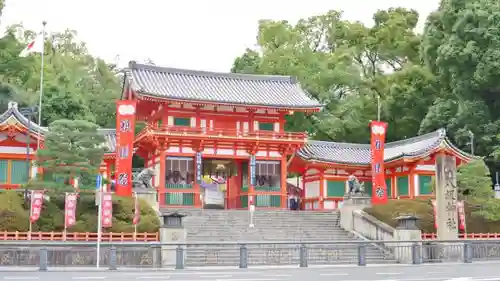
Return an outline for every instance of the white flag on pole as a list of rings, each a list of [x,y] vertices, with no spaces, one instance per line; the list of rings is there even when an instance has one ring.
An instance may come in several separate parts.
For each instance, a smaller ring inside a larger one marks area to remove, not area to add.
[[[27,57],[29,54],[34,53],[42,53],[44,50],[44,37],[43,33],[41,33],[32,41],[27,45],[25,49],[21,52],[19,56],[22,57]]]

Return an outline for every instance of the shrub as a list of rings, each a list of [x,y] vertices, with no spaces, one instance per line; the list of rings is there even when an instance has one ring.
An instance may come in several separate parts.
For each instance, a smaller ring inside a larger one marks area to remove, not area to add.
[[[403,215],[411,214],[419,217],[418,226],[424,233],[432,233],[436,232],[434,225],[434,216],[431,199],[416,198],[418,199],[408,199],[390,200],[386,205],[376,205],[365,209],[365,211],[380,220],[394,227],[397,225],[396,216]],[[477,212],[477,208],[466,203],[465,206],[467,233],[496,233],[500,232],[500,221],[486,221],[483,217],[473,214]]]
[[[4,191],[0,193],[0,229],[6,231],[28,231],[29,227],[29,208],[25,206],[22,192],[12,191]],[[49,197],[49,201],[44,201],[40,219],[32,225],[33,231],[63,231],[64,227],[64,203],[65,197],[63,193],[52,190],[45,192]],[[81,193],[78,200],[77,209],[77,221],[74,226],[68,229],[68,232],[97,232],[97,208],[94,195],[90,193]],[[134,204],[133,198],[127,197],[114,197],[113,202],[113,226],[102,231],[115,232],[134,232],[134,227],[132,224]],[[159,219],[156,213],[146,201],[140,200],[139,202],[141,210],[141,220],[138,226],[138,232],[157,232],[160,224]]]

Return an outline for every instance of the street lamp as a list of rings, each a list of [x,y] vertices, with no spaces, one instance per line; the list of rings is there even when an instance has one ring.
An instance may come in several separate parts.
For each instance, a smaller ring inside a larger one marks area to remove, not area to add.
[[[473,132],[469,130],[468,133],[469,133],[470,141],[470,146],[471,154],[474,155],[474,134]]]
[[[26,155],[27,173],[27,177],[26,181],[28,182],[30,178],[30,148],[31,138],[30,134],[31,128],[31,117],[37,112],[36,107],[24,107],[26,108],[21,108],[19,111],[22,115],[26,117],[28,121],[27,131],[28,129],[28,131],[26,135],[27,136],[26,145]],[[24,194],[25,199],[29,198],[28,197],[28,191],[27,187],[25,187]]]

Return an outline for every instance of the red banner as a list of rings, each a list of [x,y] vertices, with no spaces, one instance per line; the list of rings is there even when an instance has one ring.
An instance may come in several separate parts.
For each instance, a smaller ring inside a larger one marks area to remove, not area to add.
[[[78,193],[66,193],[65,200],[65,228],[68,228],[74,226],[76,222],[76,210]]]
[[[43,204],[44,192],[45,191],[32,191],[31,194],[30,222],[33,223],[37,221],[40,217],[41,212]]]
[[[102,212],[101,216],[102,222],[102,226],[103,228],[107,228],[112,227],[112,220],[113,216],[112,211],[113,210],[112,205],[112,194],[110,193],[102,193],[102,202],[101,200],[102,208],[101,206]]]
[[[133,225],[137,225],[140,221],[140,210],[139,201],[137,195],[137,193],[135,196],[134,211]]]
[[[457,207],[459,222],[459,229],[465,231],[466,227],[465,214],[465,210],[464,201],[458,201],[457,203]]]
[[[136,101],[130,100],[119,100],[117,103],[117,115],[116,119],[117,123],[116,130],[116,156],[115,187],[115,194],[121,196],[132,196],[132,163],[133,147],[135,123]]]
[[[434,200],[431,200],[432,205],[433,209],[434,225],[437,230],[438,225],[437,222],[437,204],[436,200],[432,199]]]
[[[370,122],[371,134],[371,149],[372,183],[372,204],[383,204],[387,203],[387,188],[385,180],[384,157],[384,147],[386,131],[387,127],[387,123],[377,121]]]

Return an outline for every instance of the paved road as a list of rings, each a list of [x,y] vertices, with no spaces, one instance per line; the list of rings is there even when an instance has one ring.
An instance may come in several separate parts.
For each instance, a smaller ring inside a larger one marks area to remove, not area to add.
[[[398,266],[336,267],[296,268],[222,269],[178,270],[153,271],[149,270],[121,271],[76,270],[44,272],[22,271],[8,271],[0,272],[0,280],[15,280],[20,281],[37,280],[44,281],[95,280],[132,281],[143,280],[192,281],[324,281],[441,281],[449,280],[456,281],[500,281],[500,263],[487,263],[485,264],[460,264],[438,265]]]

